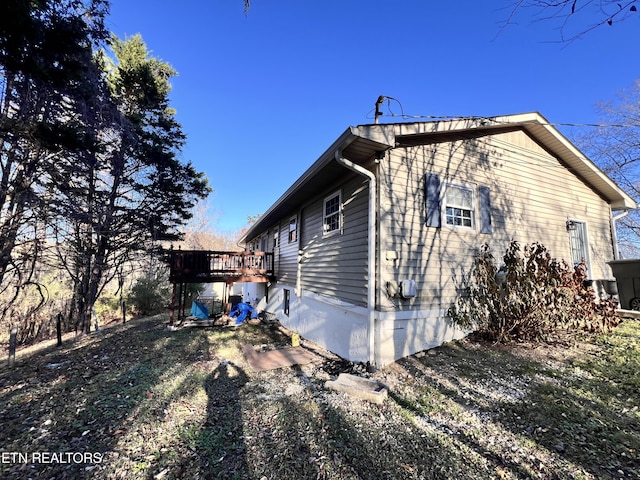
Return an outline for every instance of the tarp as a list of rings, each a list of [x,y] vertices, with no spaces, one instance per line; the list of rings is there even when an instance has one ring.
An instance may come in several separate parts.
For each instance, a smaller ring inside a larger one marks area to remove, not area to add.
[[[207,307],[202,303],[195,301],[193,302],[192,303],[191,312],[191,316],[195,316],[197,318],[204,319],[208,319],[209,317],[209,313]]]
[[[250,305],[246,303],[241,302],[233,306],[229,314],[230,317],[235,317],[236,319],[235,325],[238,325],[244,322],[248,315],[253,319],[258,317],[258,312]]]

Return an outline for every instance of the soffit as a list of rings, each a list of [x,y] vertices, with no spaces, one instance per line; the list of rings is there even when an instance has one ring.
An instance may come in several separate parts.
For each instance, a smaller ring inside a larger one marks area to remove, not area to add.
[[[256,236],[270,228],[284,218],[295,215],[304,203],[319,195],[341,178],[345,179],[354,176],[353,172],[337,162],[335,158],[337,152],[342,156],[357,164],[365,164],[379,152],[391,148],[389,144],[380,143],[381,137],[367,138],[360,137],[357,127],[350,127],[318,158],[310,168],[301,175],[298,179],[260,218],[243,236],[240,241],[252,240]]]

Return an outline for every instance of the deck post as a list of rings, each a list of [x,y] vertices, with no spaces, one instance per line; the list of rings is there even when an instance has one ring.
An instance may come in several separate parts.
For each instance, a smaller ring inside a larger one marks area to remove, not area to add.
[[[231,310],[230,297],[230,293],[233,283],[228,282],[224,285],[226,285],[225,292],[224,305],[224,314],[228,316]]]
[[[8,361],[9,367],[13,367],[15,365],[15,361],[17,341],[17,325],[12,324],[10,328],[9,352]]]
[[[62,318],[63,316],[61,312],[57,313],[56,322],[57,344],[57,346],[62,346]]]
[[[186,311],[187,291],[187,284],[183,282],[181,286],[182,290],[182,301],[181,299],[182,307],[182,314],[181,319],[185,319],[187,315],[186,316]]]
[[[177,284],[173,283],[172,293],[170,306],[169,319],[169,325],[172,326],[174,325],[175,305],[176,295],[176,285]]]

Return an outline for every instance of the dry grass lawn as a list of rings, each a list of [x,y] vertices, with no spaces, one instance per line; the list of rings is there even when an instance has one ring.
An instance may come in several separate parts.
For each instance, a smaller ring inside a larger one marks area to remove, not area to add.
[[[291,341],[281,329],[265,325],[247,325],[235,330],[226,328],[165,330],[166,317],[157,316],[114,326],[98,334],[66,339],[62,348],[48,343],[20,351],[15,368],[0,366],[0,478],[190,479],[201,478],[274,480],[295,479],[589,479],[640,478],[640,323],[627,320],[609,335],[551,346],[496,347],[468,339],[410,357],[373,373],[316,349],[323,362],[262,372],[251,371],[239,348],[245,342],[262,349],[282,348]],[[324,383],[343,371],[373,378],[389,386],[390,397],[381,405],[365,403],[324,387]]]

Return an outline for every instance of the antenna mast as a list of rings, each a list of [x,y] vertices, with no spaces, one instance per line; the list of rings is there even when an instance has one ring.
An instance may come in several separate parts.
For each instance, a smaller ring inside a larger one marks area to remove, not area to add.
[[[376,102],[375,107],[374,123],[378,125],[378,118],[384,114],[380,111],[380,108],[385,99],[385,97],[381,95],[382,96],[379,96]]]

